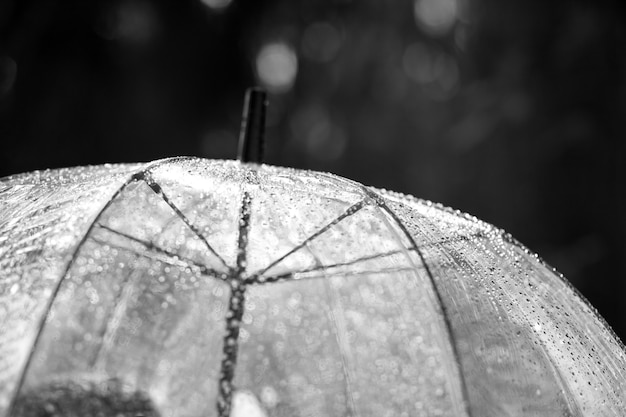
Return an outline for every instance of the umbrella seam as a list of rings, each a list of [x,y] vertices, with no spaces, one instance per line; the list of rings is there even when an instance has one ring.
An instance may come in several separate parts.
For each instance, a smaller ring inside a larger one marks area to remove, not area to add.
[[[148,163],[133,173],[111,196],[97,214],[86,230],[86,231],[74,250],[63,272],[55,286],[45,307],[39,322],[37,328],[33,344],[28,355],[15,388],[13,394],[9,407],[9,416],[13,414],[17,398],[22,388],[36,350],[40,341],[49,314],[60,290],[62,284],[66,278],[88,236],[102,215],[111,205],[127,186],[136,181],[140,180],[139,176],[160,165],[179,160],[189,159],[189,157],[172,157]]]
[[[120,307],[121,303],[127,300],[121,299],[125,294],[127,290],[127,284],[135,280],[133,276],[133,272],[130,270],[122,280],[120,287],[114,298],[114,302],[110,316],[103,328],[99,333],[97,337],[101,340],[97,348],[96,353],[88,366],[95,367],[101,359],[102,355],[106,354],[106,349],[110,348],[110,346],[105,346],[110,338],[106,336],[111,336],[117,329],[118,324],[112,330],[111,327],[120,311],[120,308],[125,308],[125,306]]]
[[[327,293],[331,299],[331,304],[329,311],[335,332],[335,335],[339,349],[343,373],[346,381],[346,394],[348,398],[348,406],[349,416],[359,416],[354,399],[352,391],[352,378],[348,369],[347,362],[347,355],[346,350],[349,350],[349,347],[346,347],[347,343],[341,335],[337,321],[337,297],[332,294],[334,289],[331,287],[330,278],[323,280]]]

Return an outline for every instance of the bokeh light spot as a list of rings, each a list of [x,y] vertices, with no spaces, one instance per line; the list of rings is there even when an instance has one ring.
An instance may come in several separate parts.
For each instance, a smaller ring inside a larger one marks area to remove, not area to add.
[[[440,53],[435,58],[433,66],[433,71],[440,86],[444,91],[449,91],[456,87],[459,80],[459,71],[457,63],[454,57],[445,53]]]
[[[337,159],[345,152],[348,140],[347,134],[344,129],[333,121],[327,111],[320,106],[311,106],[297,112],[291,121],[291,128],[293,133],[293,137],[308,155],[316,159],[328,161]]]
[[[322,62],[330,62],[336,55],[340,48],[342,39],[339,31],[334,26],[327,22],[316,22],[307,27],[303,35],[302,42],[302,51],[305,57],[313,61]]]
[[[14,84],[16,78],[17,72],[17,65],[15,61],[11,57],[7,56],[0,56],[0,96],[1,96],[9,92],[12,88]]]
[[[254,394],[248,391],[235,391],[233,397],[231,417],[267,417],[267,414]]]
[[[431,48],[420,42],[409,45],[406,49],[403,56],[403,66],[406,76],[421,86],[425,88],[432,98],[441,99],[447,98],[456,92],[459,80],[459,70],[458,65],[454,57],[440,50]]]
[[[298,62],[296,54],[291,46],[283,42],[277,42],[264,45],[258,53],[256,61],[256,69],[257,75],[261,83],[271,92],[278,93],[288,91],[292,86],[296,77],[298,66]]]
[[[414,5],[414,13],[416,22],[420,28],[430,35],[438,36],[446,34],[453,26],[458,16],[458,5],[457,0],[415,0]]]
[[[406,75],[415,82],[422,84],[432,82],[434,78],[431,54],[427,46],[421,43],[414,43],[407,47],[403,56],[403,67]]]
[[[261,395],[261,399],[264,405],[268,408],[275,408],[279,401],[279,396],[277,392],[273,387],[269,386],[265,386],[262,390]]]
[[[97,22],[95,30],[103,39],[119,41],[131,44],[144,44],[152,40],[158,29],[159,24],[158,17],[153,5],[146,1],[137,0],[139,1],[127,1],[115,6],[111,5],[107,11],[103,14],[101,21]]]
[[[222,10],[226,8],[231,4],[232,0],[201,0],[203,4],[204,4],[210,8],[216,10]]]

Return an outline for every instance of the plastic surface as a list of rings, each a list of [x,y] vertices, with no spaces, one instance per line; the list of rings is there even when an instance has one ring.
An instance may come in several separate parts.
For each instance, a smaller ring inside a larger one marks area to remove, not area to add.
[[[113,415],[136,415],[187,416],[524,416],[626,416],[626,357],[623,345],[594,311],[561,276],[499,229],[463,214],[411,197],[371,188],[328,174],[225,161],[179,158],[142,166],[125,165],[79,168],[28,174],[0,180],[0,415],[33,415],[36,405],[78,415],[103,398],[121,398]]]

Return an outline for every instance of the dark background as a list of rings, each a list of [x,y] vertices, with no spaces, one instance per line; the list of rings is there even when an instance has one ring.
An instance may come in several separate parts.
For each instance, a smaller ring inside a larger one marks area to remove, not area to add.
[[[507,230],[567,276],[598,309],[622,338],[626,338],[626,172],[626,35],[623,10],[610,1],[454,0],[244,0],[154,0],[60,1],[1,0],[0,11],[0,176],[37,169],[109,162],[147,161],[167,156],[194,155],[212,158],[234,158],[244,89],[258,83],[271,91],[266,162],[274,164],[329,171],[372,185],[408,193],[461,209]]]

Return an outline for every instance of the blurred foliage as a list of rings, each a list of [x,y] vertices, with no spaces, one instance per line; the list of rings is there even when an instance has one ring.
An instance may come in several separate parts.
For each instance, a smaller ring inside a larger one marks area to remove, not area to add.
[[[393,0],[273,0],[269,1],[201,0],[29,1],[6,0],[0,3],[0,175],[52,167],[127,161],[144,161],[172,155],[190,154],[213,158],[234,158],[244,88],[258,82],[271,91],[267,153],[268,163],[331,171],[373,185],[408,193],[459,208],[506,229],[559,269],[596,305],[623,339],[626,335],[626,243],[625,117],[626,33],[623,11],[616,2],[600,1]]]

